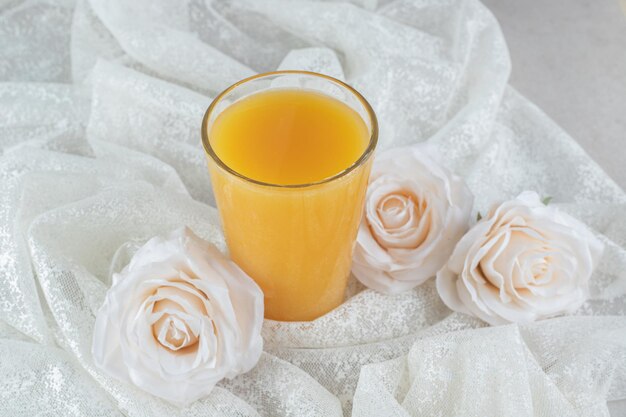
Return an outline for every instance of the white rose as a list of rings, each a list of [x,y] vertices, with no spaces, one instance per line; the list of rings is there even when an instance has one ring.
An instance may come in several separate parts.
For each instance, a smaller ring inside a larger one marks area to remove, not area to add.
[[[263,293],[253,280],[209,243],[196,236],[187,228],[180,228],[165,239],[156,236],[138,250],[126,268],[119,274],[113,275],[113,283],[97,316],[95,325],[92,352],[96,365],[114,377],[131,382],[149,393],[179,405],[185,405],[208,394],[219,380],[246,372],[255,366],[261,354],[263,343],[260,333],[263,320]]]
[[[395,293],[415,287],[433,276],[446,262],[457,242],[468,228],[473,201],[473,196],[461,178],[454,175],[435,161],[427,145],[421,144],[410,147],[393,149],[376,156],[374,163],[366,196],[365,211],[358,233],[352,267],[353,274],[366,286],[385,293]]]
[[[474,315],[493,325],[511,322],[525,323],[573,311],[582,305],[588,295],[588,284],[591,274],[603,251],[603,244],[579,221],[551,206],[544,205],[535,192],[524,192],[514,199],[492,207],[487,217],[475,225],[459,242],[446,266],[437,275],[437,289],[446,306],[456,311]]]

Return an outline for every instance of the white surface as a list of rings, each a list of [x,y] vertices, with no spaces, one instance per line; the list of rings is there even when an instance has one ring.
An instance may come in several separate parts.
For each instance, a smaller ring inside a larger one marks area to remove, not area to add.
[[[539,106],[575,139],[607,172],[622,188],[626,190],[626,6],[626,1],[614,0],[484,0],[485,4],[494,14],[499,21],[508,44],[512,63],[511,85]]]
[[[426,415],[505,416],[607,416],[606,400],[626,399],[626,194],[545,114],[508,85],[510,66],[506,45],[493,16],[478,2],[462,0],[391,1],[374,13],[370,1],[353,1],[365,7],[325,2],[268,0],[250,2],[138,0],[98,0],[58,1],[5,1],[0,19],[0,79],[12,81],[0,84],[0,338],[0,415],[151,416],[338,416],[352,412],[355,417]],[[94,318],[108,288],[114,255],[119,248],[187,224],[203,237],[224,247],[212,200],[199,131],[202,116],[214,93],[248,74],[276,69],[280,64],[343,75],[374,104],[381,126],[379,151],[427,140],[440,151],[446,165],[465,179],[476,198],[475,209],[483,211],[493,202],[529,189],[554,197],[551,203],[589,224],[606,244],[606,252],[590,283],[591,298],[573,315],[530,324],[490,327],[471,317],[450,312],[440,300],[431,281],[396,296],[385,296],[352,283],[352,297],[336,310],[310,323],[264,322],[265,355],[251,373],[223,383],[208,396],[183,411],[95,369],[91,353]]]

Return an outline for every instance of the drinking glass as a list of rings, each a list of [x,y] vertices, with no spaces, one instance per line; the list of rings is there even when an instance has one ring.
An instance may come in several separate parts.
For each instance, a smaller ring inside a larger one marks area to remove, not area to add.
[[[306,321],[314,319],[337,307],[343,301],[350,271],[353,248],[361,218],[373,153],[377,142],[378,129],[375,113],[362,95],[344,82],[325,75],[302,71],[278,71],[258,75],[239,81],[218,95],[206,111],[202,126],[202,141],[206,152],[213,190],[231,258],[262,287],[265,298],[265,317],[273,320],[290,321]],[[268,183],[250,178],[233,169],[223,162],[212,146],[214,138],[212,128],[217,117],[233,103],[255,94],[276,89],[300,89],[327,95],[348,106],[355,111],[367,126],[369,141],[361,155],[353,164],[332,176],[313,183],[283,185]]]

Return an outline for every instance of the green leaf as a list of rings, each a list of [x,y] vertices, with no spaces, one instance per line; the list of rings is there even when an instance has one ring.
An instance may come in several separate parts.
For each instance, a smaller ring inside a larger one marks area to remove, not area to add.
[[[543,204],[547,206],[550,202],[551,202],[552,198],[551,196],[547,196],[545,197],[541,200]]]
[[[476,221],[480,221],[482,218],[482,216],[480,212],[477,213]]]

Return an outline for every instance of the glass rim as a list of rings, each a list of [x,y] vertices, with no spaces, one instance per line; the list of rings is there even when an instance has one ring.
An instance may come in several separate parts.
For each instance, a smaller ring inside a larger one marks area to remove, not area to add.
[[[373,152],[377,144],[378,138],[378,122],[374,110],[366,99],[357,90],[346,83],[333,77],[323,74],[310,71],[296,70],[282,70],[270,72],[260,73],[243,79],[233,84],[217,95],[213,100],[206,111],[202,123],[202,141],[205,152],[209,155],[218,166],[231,174],[236,176],[248,182],[263,186],[279,188],[289,188],[293,189],[309,187],[318,185],[328,183],[345,176],[366,162]],[[334,83],[347,90],[357,98],[366,111],[370,120],[371,127],[371,131],[368,145],[359,158],[348,167],[332,176],[313,182],[298,184],[277,184],[256,180],[240,173],[230,167],[219,158],[213,149],[209,141],[208,122],[217,104],[229,93],[238,87],[250,81],[275,75],[282,75],[299,74],[321,78]]]

